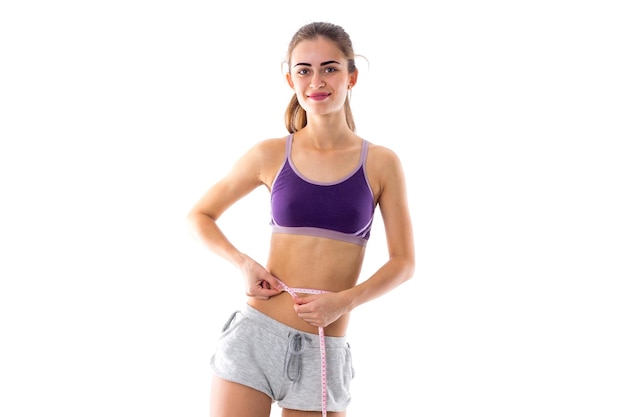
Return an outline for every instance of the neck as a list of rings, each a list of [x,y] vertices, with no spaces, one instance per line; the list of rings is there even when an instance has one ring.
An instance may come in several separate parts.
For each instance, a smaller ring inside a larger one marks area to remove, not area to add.
[[[315,147],[321,149],[335,147],[347,144],[357,138],[356,134],[349,129],[344,116],[338,117],[331,115],[317,115],[311,118],[308,118],[306,126],[301,130],[297,134],[308,141]]]

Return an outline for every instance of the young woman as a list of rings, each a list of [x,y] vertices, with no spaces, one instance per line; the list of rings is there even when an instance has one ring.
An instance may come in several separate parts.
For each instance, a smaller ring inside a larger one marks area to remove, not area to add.
[[[403,170],[398,156],[388,148],[370,142],[356,135],[349,99],[350,90],[356,85],[358,75],[351,39],[341,26],[325,22],[314,22],[299,28],[288,47],[286,81],[295,92],[285,114],[288,136],[262,140],[245,153],[225,176],[211,187],[191,210],[188,217],[194,232],[207,247],[240,269],[247,289],[247,303],[227,321],[211,362],[214,372],[211,391],[211,417],[266,417],[270,415],[272,402],[277,401],[284,417],[326,415],[344,417],[350,398],[349,387],[353,372],[350,349],[346,339],[350,312],[357,307],[386,293],[410,278],[414,271],[414,245]],[[217,220],[233,204],[259,186],[265,186],[270,196],[272,230],[268,258],[263,265],[237,249],[217,226]],[[388,259],[373,275],[359,279],[376,206],[381,211],[388,248]]]

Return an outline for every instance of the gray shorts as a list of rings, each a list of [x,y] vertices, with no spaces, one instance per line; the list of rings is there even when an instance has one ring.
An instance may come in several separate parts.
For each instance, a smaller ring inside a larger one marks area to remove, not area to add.
[[[246,304],[242,310],[234,312],[224,326],[215,352],[211,359],[211,365],[214,372],[220,378],[248,386],[266,394],[281,407],[305,411],[320,411],[322,407],[321,357],[320,356],[319,335],[299,331],[273,319]],[[354,373],[350,348],[345,337],[331,337],[325,336],[327,380],[327,411],[345,411],[351,399],[349,388]]]

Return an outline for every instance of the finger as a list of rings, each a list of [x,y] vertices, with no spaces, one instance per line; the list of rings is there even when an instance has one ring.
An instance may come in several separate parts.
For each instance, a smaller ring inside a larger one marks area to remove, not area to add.
[[[284,290],[283,286],[280,283],[274,276],[270,275],[269,275],[266,280],[271,288],[282,291]]]
[[[297,296],[292,298],[295,304],[299,305],[303,305],[308,303],[314,300],[314,298],[312,297],[301,297]]]
[[[267,297],[271,297],[281,293],[282,291],[283,290],[271,288],[266,288],[268,289],[261,288],[258,292],[259,295]]]

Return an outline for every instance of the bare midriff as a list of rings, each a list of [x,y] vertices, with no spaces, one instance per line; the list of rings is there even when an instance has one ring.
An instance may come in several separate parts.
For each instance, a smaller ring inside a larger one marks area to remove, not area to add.
[[[271,273],[292,288],[302,288],[338,292],[353,287],[357,282],[361,269],[365,252],[365,247],[351,243],[324,238],[309,236],[273,233],[271,240],[270,249],[266,266]],[[293,297],[287,291],[282,293],[267,300],[249,297],[248,304],[272,318],[284,324],[304,332],[317,334],[319,329],[299,318],[294,309]],[[350,315],[346,314],[324,329],[326,336],[345,336]],[[303,298],[311,295],[299,294]]]

